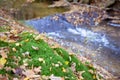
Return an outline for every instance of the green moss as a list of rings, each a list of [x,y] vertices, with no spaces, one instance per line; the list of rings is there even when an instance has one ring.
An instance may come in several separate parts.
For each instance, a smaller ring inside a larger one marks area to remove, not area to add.
[[[41,39],[39,40],[35,40],[34,37],[38,35],[36,35],[29,33],[23,33],[19,35],[21,37],[19,41],[15,43],[10,44],[8,45],[10,49],[10,53],[8,54],[7,63],[5,65],[6,67],[17,68],[22,65],[23,65],[25,61],[28,65],[27,67],[31,69],[33,67],[37,67],[41,66],[41,71],[40,75],[44,75],[49,76],[53,74],[56,76],[64,77],[65,79],[66,80],[77,80],[76,76],[72,70],[71,69],[72,64],[74,63],[77,65],[75,66],[76,72],[82,71],[86,71],[81,75],[83,76],[85,80],[96,80],[94,79],[93,78],[93,74],[87,71],[90,69],[94,69],[80,62],[75,55],[69,55],[68,52],[63,49],[59,48],[54,48],[54,49],[49,46],[45,41]],[[7,73],[12,76],[16,76],[10,71],[7,72]],[[33,46],[38,48],[37,50],[33,49]],[[19,43],[19,46],[16,46],[16,43]],[[14,48],[17,50],[15,51],[11,50]],[[56,66],[56,64],[58,65],[60,66]],[[42,59],[41,61],[39,60]]]
[[[6,71],[5,69],[0,69],[0,74],[5,75]]]
[[[0,40],[0,47],[3,47],[8,46],[8,43]]]
[[[60,48],[56,48],[55,50],[57,51],[59,55],[63,57],[65,60],[69,62],[69,68],[71,64],[74,63],[76,64],[76,68],[75,66],[77,72],[80,71],[85,71],[83,74],[83,78],[86,80],[93,80],[93,74],[92,74],[87,70],[91,70],[90,69],[94,71],[94,68],[92,67],[90,67],[80,62],[76,56],[74,55],[69,56],[71,55],[69,55],[68,52],[67,52],[64,50]],[[71,58],[71,59],[70,61],[70,56]]]

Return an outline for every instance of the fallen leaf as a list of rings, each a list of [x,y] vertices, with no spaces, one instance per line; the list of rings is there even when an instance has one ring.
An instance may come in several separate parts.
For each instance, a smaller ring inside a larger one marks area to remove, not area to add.
[[[50,79],[51,80],[64,80],[64,78],[55,76],[53,74],[49,77]]]
[[[7,52],[3,51],[5,50],[0,50],[0,54],[2,57],[3,58],[7,58]]]
[[[40,34],[34,38],[36,39],[35,40],[45,39],[44,40],[46,39],[44,34]]]
[[[39,48],[37,47],[33,46],[31,47],[35,50],[39,50]]]
[[[80,71],[78,74],[79,79],[82,80],[84,79],[82,75],[85,71]]]
[[[20,44],[18,43],[14,44],[17,46],[20,46]]]
[[[29,40],[30,39],[26,39],[25,42],[28,42]]]
[[[72,60],[70,55],[69,58],[70,62]]]
[[[29,78],[27,77],[25,78],[23,79],[25,80],[29,80]]]
[[[32,70],[26,70],[22,72],[27,78],[33,78],[40,77],[40,75],[36,75],[34,71]]]
[[[12,40],[16,40],[15,41],[19,39],[20,37],[17,35],[11,35],[8,37]]]
[[[75,66],[76,68],[76,63],[72,63],[71,68],[71,69],[74,73],[76,70]]]
[[[74,55],[74,53],[69,53],[69,55]]]
[[[65,64],[68,65],[69,63],[69,61],[65,61]]]
[[[95,72],[91,69],[87,71],[89,71],[89,72],[93,74]]]
[[[0,64],[3,65],[5,64],[7,60],[4,58],[0,58]]]
[[[13,80],[20,80],[17,78],[13,78]]]
[[[0,69],[4,67],[4,64],[8,61],[4,58],[0,58]]]
[[[26,66],[28,66],[28,59],[24,59],[23,61],[23,65]]]
[[[17,51],[16,48],[12,48],[12,49],[15,53]]]
[[[59,67],[59,64],[56,64],[53,66],[58,67]]]
[[[31,53],[27,51],[24,53],[22,54],[28,55]]]
[[[8,40],[9,43],[13,43],[17,41],[14,40]]]
[[[10,33],[15,34],[19,33],[18,32],[17,30],[11,30]]]
[[[93,79],[96,79],[96,77],[97,76],[93,75]]]
[[[43,62],[45,60],[42,58],[37,59],[41,62]]]
[[[35,67],[34,70],[35,73],[37,73],[41,72],[41,66],[37,67]]]
[[[56,44],[54,44],[50,47],[53,48],[57,48],[61,46],[57,44]]]
[[[7,37],[5,34],[4,36],[0,36],[2,38],[0,39],[4,41],[8,38]]]
[[[7,80],[9,79],[5,77],[1,75],[0,75],[0,80]]]
[[[44,75],[40,76],[42,77],[42,80],[49,80],[49,77]]]
[[[40,40],[41,39],[41,35],[39,35],[35,37],[35,40]]]
[[[63,66],[62,71],[65,72],[66,72],[66,70]]]

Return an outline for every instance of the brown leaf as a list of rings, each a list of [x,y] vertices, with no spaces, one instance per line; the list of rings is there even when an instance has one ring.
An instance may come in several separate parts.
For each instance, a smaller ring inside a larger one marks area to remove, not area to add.
[[[31,78],[40,77],[40,75],[36,75],[34,71],[32,70],[27,70],[22,72],[26,77]]]
[[[3,58],[7,58],[7,53],[4,49],[0,49],[0,54],[2,57]]]
[[[8,79],[0,74],[0,80],[8,80]]]
[[[34,72],[37,73],[41,72],[41,65],[40,67],[36,67],[34,68]]]

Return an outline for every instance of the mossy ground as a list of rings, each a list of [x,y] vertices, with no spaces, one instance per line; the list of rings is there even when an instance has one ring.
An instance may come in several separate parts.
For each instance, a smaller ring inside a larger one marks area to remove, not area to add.
[[[36,72],[34,71],[35,75],[40,75],[42,78],[40,79],[44,79],[43,78],[42,76],[49,76],[53,75],[55,76],[64,78],[64,80],[97,80],[96,76],[97,76],[95,72],[96,72],[96,70],[88,64],[84,64],[78,60],[76,56],[72,54],[72,55],[68,53],[68,52],[61,48],[52,48],[42,39],[41,38],[37,39],[35,38],[39,36],[38,35],[27,32],[24,32],[17,35],[20,37],[16,42],[10,43],[5,42],[0,40],[0,48],[3,47],[7,47],[9,51],[9,52],[7,55],[6,61],[4,65],[0,70],[0,74],[4,76],[6,76],[10,79],[16,78],[21,79],[27,77],[27,74],[23,74],[23,72],[29,69],[29,70],[33,70],[34,68],[38,68],[39,69],[38,72]],[[1,57],[0,60],[2,57],[2,55],[0,53]],[[46,78],[49,79],[49,78],[50,77]],[[89,71],[91,70],[92,72]],[[33,80],[35,80],[34,78]]]

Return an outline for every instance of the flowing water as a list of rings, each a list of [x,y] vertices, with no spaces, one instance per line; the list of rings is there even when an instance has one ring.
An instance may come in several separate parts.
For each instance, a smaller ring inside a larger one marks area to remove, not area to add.
[[[46,32],[48,36],[52,37],[52,38],[63,46],[74,52],[91,60],[92,60],[92,62],[99,65],[103,67],[114,74],[114,75],[119,76],[120,76],[120,41],[120,29],[119,27],[115,27],[106,25],[91,26],[84,25],[80,26],[76,26],[68,22],[64,16],[60,14],[57,14],[57,15],[49,16],[39,19],[26,20],[28,21],[24,22],[28,25],[32,26],[41,33],[44,32]],[[56,18],[54,19],[55,16],[56,16],[60,17],[58,19]]]

